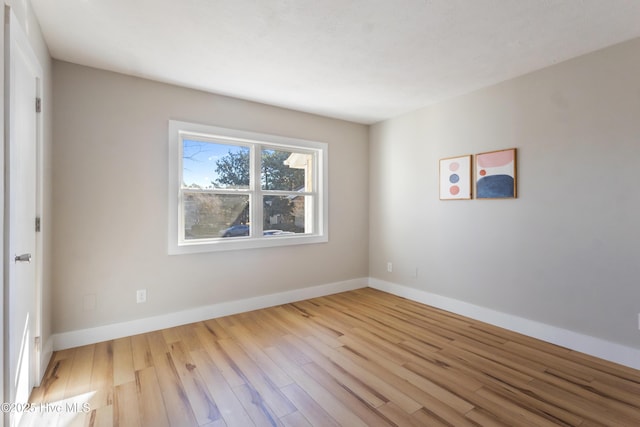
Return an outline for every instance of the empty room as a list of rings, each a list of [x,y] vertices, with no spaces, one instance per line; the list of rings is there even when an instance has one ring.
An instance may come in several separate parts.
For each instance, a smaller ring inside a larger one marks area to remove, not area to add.
[[[3,42],[3,191],[2,394],[2,426],[348,426],[639,426],[640,422],[640,194],[637,187],[640,156],[640,2],[633,0],[421,0],[389,1],[217,0],[5,0]]]

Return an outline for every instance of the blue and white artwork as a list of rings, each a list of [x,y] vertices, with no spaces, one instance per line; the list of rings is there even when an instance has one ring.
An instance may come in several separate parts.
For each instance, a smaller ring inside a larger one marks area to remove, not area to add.
[[[440,160],[440,200],[462,200],[471,198],[471,155],[448,158]]]
[[[475,156],[476,160],[475,177],[476,175],[476,198],[481,199],[491,199],[516,198],[516,149],[503,150],[478,154]]]

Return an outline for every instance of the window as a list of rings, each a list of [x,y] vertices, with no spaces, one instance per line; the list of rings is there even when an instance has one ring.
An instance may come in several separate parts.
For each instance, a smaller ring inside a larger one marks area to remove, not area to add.
[[[176,121],[169,121],[169,254],[176,254],[326,242],[328,238],[327,225],[327,144],[323,143],[221,128]]]

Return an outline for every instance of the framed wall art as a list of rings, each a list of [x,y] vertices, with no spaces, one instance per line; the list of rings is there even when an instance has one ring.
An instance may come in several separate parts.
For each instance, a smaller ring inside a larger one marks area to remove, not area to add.
[[[516,190],[516,148],[482,153],[475,155],[475,197],[478,199],[495,199],[516,198],[517,195]]]
[[[439,165],[439,190],[440,200],[466,200],[471,199],[472,194],[471,175],[471,155],[461,156],[441,159]]]

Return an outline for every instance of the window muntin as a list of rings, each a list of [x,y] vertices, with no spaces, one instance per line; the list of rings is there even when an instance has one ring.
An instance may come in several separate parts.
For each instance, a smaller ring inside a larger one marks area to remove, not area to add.
[[[169,253],[174,254],[323,242],[327,242],[327,145],[323,143],[225,129],[174,121],[170,121],[170,148]]]

